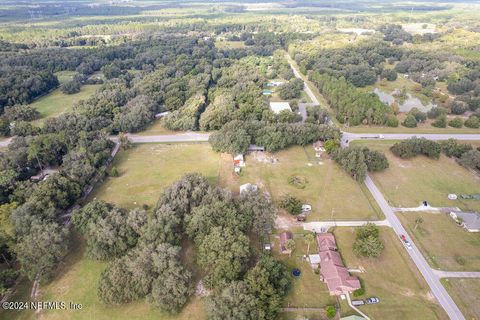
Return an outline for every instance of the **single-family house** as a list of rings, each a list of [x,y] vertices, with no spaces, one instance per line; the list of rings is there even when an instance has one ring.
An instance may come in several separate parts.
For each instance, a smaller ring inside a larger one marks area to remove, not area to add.
[[[337,249],[336,242],[333,234],[329,233],[322,233],[317,235],[317,242],[320,259],[320,271],[322,279],[327,285],[330,295],[340,295],[346,293],[352,292],[362,287],[358,278],[350,275],[347,268],[344,265],[340,255]]]
[[[480,213],[472,212],[450,212],[450,215],[452,219],[453,219],[468,231],[471,232],[480,232]]]
[[[249,191],[254,191],[258,190],[258,187],[256,185],[249,183],[247,183],[240,186],[240,194],[244,194],[242,193]]]
[[[276,114],[280,114],[281,111],[287,110],[291,112],[292,110],[289,103],[285,101],[283,102],[270,102],[270,108],[272,112]]]
[[[280,252],[283,254],[290,254],[292,250],[288,250],[286,247],[286,242],[291,239],[293,239],[293,237],[291,233],[287,231],[285,231],[280,234]]]

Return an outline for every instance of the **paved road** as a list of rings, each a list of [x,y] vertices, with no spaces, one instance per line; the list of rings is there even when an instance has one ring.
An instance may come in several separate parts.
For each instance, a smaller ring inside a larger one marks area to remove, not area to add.
[[[465,319],[461,312],[453,300],[449,295],[441,283],[438,275],[434,273],[421,253],[416,246],[387,202],[370,177],[367,175],[365,182],[366,185],[381,209],[391,226],[398,235],[404,234],[412,245],[412,249],[408,250],[407,251],[413,261],[423,276],[440,305],[441,305],[452,320],[463,320]]]
[[[423,206],[406,208],[398,207],[392,207],[393,212],[422,212],[441,213],[448,213],[453,211],[457,211],[460,212],[461,210],[457,207],[437,207],[425,206],[421,205]]]
[[[387,220],[373,221],[368,221],[318,221],[303,223],[302,225],[305,230],[313,231],[318,233],[321,232],[326,232],[329,228],[337,226],[340,227],[357,227],[362,226],[368,223],[372,223],[379,226],[391,226]]]
[[[440,278],[480,278],[480,272],[458,272],[446,271],[436,270],[432,270],[435,275]]]
[[[311,100],[314,105],[320,105],[319,101],[313,93],[309,86],[305,83],[304,82],[304,90]],[[296,68],[294,65],[292,60],[288,53],[286,54],[286,58],[290,65],[296,78],[302,79],[305,82],[305,80],[298,70]]]
[[[349,142],[355,140],[401,140],[408,139],[414,137],[420,137],[425,138],[431,140],[446,140],[452,138],[458,140],[480,140],[480,134],[433,134],[411,133],[388,134],[368,133],[355,133],[343,132],[342,139],[342,145],[348,145]]]

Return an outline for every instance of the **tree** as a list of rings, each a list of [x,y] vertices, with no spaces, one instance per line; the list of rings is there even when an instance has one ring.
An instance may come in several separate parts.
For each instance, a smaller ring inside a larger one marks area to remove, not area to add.
[[[480,128],[480,118],[476,116],[473,115],[469,117],[464,123],[465,126],[471,128]]]
[[[205,284],[210,287],[216,287],[238,279],[245,267],[245,263],[250,255],[249,240],[245,235],[228,228],[216,227],[202,240],[198,248],[197,260],[199,264],[207,273],[205,280]]]
[[[384,246],[382,242],[379,237],[379,230],[377,226],[371,223],[368,223],[363,226],[356,229],[356,239],[353,245],[353,249],[354,253],[358,256],[369,257],[377,257],[383,252]]]
[[[217,294],[214,295],[207,300],[207,310],[208,318],[214,320],[261,319],[258,318],[257,303],[257,299],[250,291],[247,284],[242,281],[236,281],[231,283],[224,288]]]
[[[337,149],[340,148],[340,142],[337,140],[327,140],[324,144],[325,149],[328,154],[330,154]]]
[[[122,149],[127,150],[125,149],[129,149],[132,145],[132,143],[128,136],[128,135],[124,134],[126,133],[120,132],[119,137],[119,141],[121,145]]]
[[[61,91],[65,94],[74,94],[80,92],[81,87],[81,83],[80,82],[75,80],[72,80],[65,83],[60,87]]]
[[[282,85],[279,89],[279,95],[282,99],[287,100],[298,98],[300,97],[301,91],[302,93],[304,86],[304,81],[298,78],[294,78],[287,83]]]
[[[280,202],[280,207],[284,209],[288,212],[293,215],[297,215],[301,213],[302,207],[302,203],[300,200],[293,196],[289,194],[285,194],[282,198]]]
[[[236,200],[239,214],[245,215],[251,218],[252,221],[251,226],[252,231],[258,234],[263,234],[266,230],[270,230],[274,224],[275,219],[277,214],[276,209],[270,200],[259,190],[249,190],[251,191],[243,192]]]
[[[414,231],[416,230],[418,226],[424,222],[424,219],[421,217],[419,217],[415,219],[415,222]]]
[[[293,239],[289,239],[285,242],[285,246],[288,251],[289,249],[289,256],[291,256],[292,252],[295,250],[296,244],[294,240]]]
[[[472,150],[465,152],[458,161],[462,165],[468,168],[476,169],[476,170],[480,169],[480,151],[478,150]]]
[[[34,280],[37,274],[43,279],[47,279],[51,276],[53,271],[57,264],[65,256],[68,246],[68,238],[69,236],[68,229],[55,223],[38,223],[31,226],[31,232],[19,239],[16,248],[16,253],[22,269],[21,270],[30,280]]]

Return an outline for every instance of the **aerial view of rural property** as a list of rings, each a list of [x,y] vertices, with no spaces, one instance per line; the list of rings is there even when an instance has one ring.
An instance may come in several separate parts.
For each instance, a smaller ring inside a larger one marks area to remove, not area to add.
[[[0,0],[0,320],[480,320],[480,0]]]

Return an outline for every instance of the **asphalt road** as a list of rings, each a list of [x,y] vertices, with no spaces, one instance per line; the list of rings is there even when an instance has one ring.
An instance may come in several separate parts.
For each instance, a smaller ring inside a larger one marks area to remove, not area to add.
[[[390,225],[398,235],[404,235],[411,244],[412,248],[406,250],[426,281],[435,297],[439,303],[444,309],[448,315],[453,320],[466,320],[455,303],[441,283],[440,278],[431,268],[406,231],[381,193],[375,185],[371,178],[367,175],[365,182],[366,185],[381,209]],[[401,241],[400,237],[398,241]]]
[[[458,140],[480,140],[480,134],[432,134],[410,133],[389,134],[367,133],[355,133],[343,132],[342,137],[342,145],[348,145],[349,141],[360,140],[401,140],[408,139],[414,137],[419,137],[425,138],[431,140],[447,140],[451,138]]]
[[[461,272],[449,271],[433,270],[434,273],[440,278],[480,278],[480,272]]]

